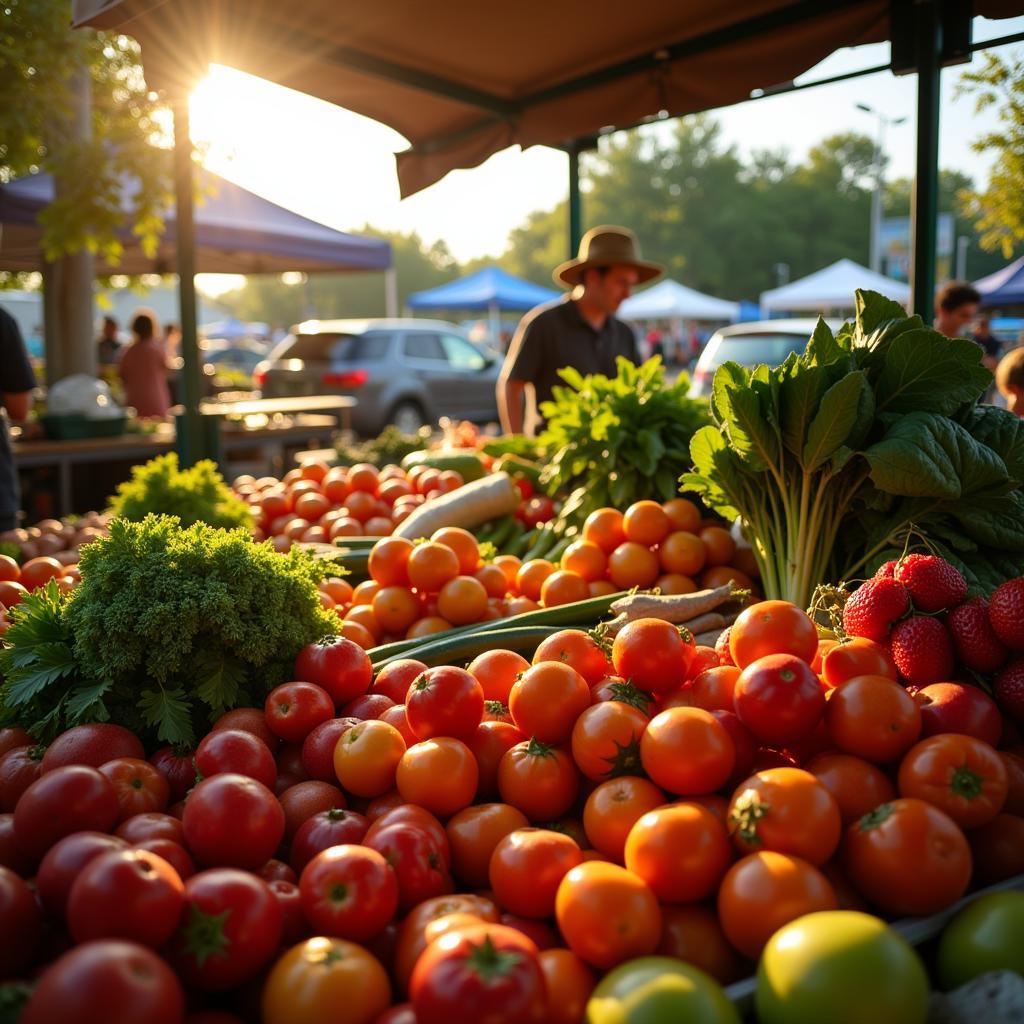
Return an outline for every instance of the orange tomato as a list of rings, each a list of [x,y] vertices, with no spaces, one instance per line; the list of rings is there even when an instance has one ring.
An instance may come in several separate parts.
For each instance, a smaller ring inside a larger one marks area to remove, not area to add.
[[[616,862],[622,863],[626,841],[631,829],[644,814],[665,803],[666,799],[664,793],[648,780],[635,776],[623,776],[602,783],[594,789],[584,805],[583,824],[588,840],[595,849]]]
[[[729,647],[734,664],[741,669],[764,656],[775,654],[789,654],[801,659],[810,665],[817,653],[818,637],[816,628],[807,614],[791,602],[771,600],[757,603],[744,610],[732,625],[729,636]]]
[[[626,840],[624,855],[626,868],[644,880],[661,903],[684,903],[705,899],[716,891],[733,858],[726,827],[710,811],[697,805],[684,803],[654,809],[641,817],[632,828]]]
[[[572,747],[573,757],[581,772],[589,779],[600,781],[624,775],[637,775],[640,770],[640,739],[649,722],[647,716],[636,708],[619,701],[603,701],[588,708],[577,718],[572,733]]]
[[[514,586],[519,567],[522,565],[521,561],[517,556],[503,554],[495,557],[490,564],[500,569],[504,575],[506,583],[506,587],[510,589]]]
[[[453,628],[453,624],[439,616],[424,616],[413,623],[406,632],[406,639],[412,639],[432,635]]]
[[[383,586],[409,586],[407,564],[414,548],[413,544],[404,538],[388,537],[377,542],[370,551],[367,568],[371,579]]]
[[[33,590],[45,584],[48,580],[60,578],[64,575],[64,565],[55,558],[47,556],[42,556],[26,560],[21,567],[19,582],[29,590]]]
[[[516,587],[520,595],[535,602],[540,599],[544,581],[556,571],[555,564],[543,559],[532,559],[521,564],[516,576]]]
[[[660,504],[650,500],[641,500],[628,507],[623,518],[623,531],[627,540],[648,547],[659,545],[671,533],[672,525],[670,519]]]
[[[728,870],[719,888],[717,901],[719,918],[724,932],[731,945],[746,957],[756,960],[771,935],[784,925],[807,913],[837,909],[837,898],[832,885],[819,869],[799,858],[773,851],[762,851],[745,856]]]
[[[732,773],[735,761],[735,747],[724,727],[711,713],[701,708],[669,708],[652,718],[641,740],[640,751],[644,770],[658,786],[678,795],[699,795],[713,792],[723,786]]]
[[[430,594],[439,592],[445,583],[459,576],[459,559],[455,552],[448,546],[432,542],[415,545],[409,556],[406,568],[410,584],[420,592]]]
[[[625,590],[635,587],[650,587],[658,577],[660,568],[657,555],[647,547],[632,541],[626,541],[614,549],[609,556],[608,576],[618,589]]]
[[[688,700],[687,706],[699,708],[709,711],[723,710],[733,712],[734,708],[733,694],[736,681],[741,674],[739,669],[734,666],[716,666],[699,673],[679,694]]]
[[[662,507],[670,521],[673,531],[683,531],[695,534],[701,529],[701,513],[694,503],[686,499],[676,498],[663,503]]]
[[[601,508],[589,514],[585,520],[582,535],[582,539],[596,544],[606,555],[610,555],[626,539],[623,527],[623,515],[619,510],[612,508]]]
[[[548,999],[545,1024],[582,1024],[587,1004],[597,980],[590,968],[575,954],[567,949],[556,948],[540,951],[538,958],[544,976]]]
[[[616,586],[609,580],[598,580],[588,584],[589,596],[592,598],[605,596],[609,596],[618,592]]]
[[[334,767],[337,778],[346,791],[361,797],[377,797],[394,788],[397,768],[406,750],[406,744],[400,732],[393,726],[383,721],[373,719],[361,722],[346,731],[340,738],[334,750]]]
[[[446,527],[436,531],[430,538],[432,542],[445,545],[455,552],[458,558],[460,574],[470,576],[476,572],[479,566],[480,558],[479,546],[473,534],[466,530],[456,527]]]
[[[895,665],[890,654],[883,646],[865,638],[855,637],[840,644],[836,644],[822,654],[820,674],[827,686],[834,688],[854,677],[865,675],[883,676],[897,682],[899,678]]]
[[[334,467],[329,470],[321,482],[321,490],[329,500],[337,505],[342,504],[351,492],[347,482],[347,470],[343,467]]]
[[[723,986],[741,979],[743,973],[739,959],[727,940],[715,912],[703,904],[691,904],[680,906],[662,906],[662,934],[656,953],[690,963],[707,973]]]
[[[345,579],[338,577],[332,577],[327,579],[321,584],[321,588],[334,600],[337,605],[345,606],[351,602],[353,594],[353,588]]]
[[[663,572],[680,574],[690,577],[694,576],[702,570],[706,562],[706,554],[703,542],[694,534],[681,531],[676,531],[669,534],[659,546],[658,555]]]
[[[831,691],[825,710],[824,719],[829,738],[837,749],[875,763],[887,763],[900,757],[918,740],[922,726],[919,706],[901,685],[883,676],[866,675],[852,678]]]
[[[20,603],[28,595],[29,591],[22,583],[15,581],[0,581],[0,603],[3,607],[8,609]]]
[[[558,662],[569,665],[579,673],[589,685],[593,685],[613,670],[604,649],[587,633],[578,629],[563,629],[540,642],[532,660],[534,664],[549,661]]]
[[[503,599],[506,593],[508,584],[504,573],[501,568],[492,563],[480,567],[474,574],[474,578],[482,584],[489,598]]]
[[[516,652],[500,649],[493,649],[477,656],[468,666],[468,671],[481,683],[486,701],[498,701],[507,705],[512,687],[518,676],[530,668],[530,662]]]
[[[564,814],[572,806],[577,792],[579,776],[570,754],[562,748],[532,739],[515,745],[504,754],[499,764],[498,775],[498,788],[503,801],[519,809],[532,821],[552,821]]]
[[[561,882],[556,896],[556,918],[560,932],[572,952],[589,964],[607,970],[624,961],[652,953],[657,948],[661,932],[661,913],[655,896],[643,881],[622,867],[597,861],[588,861],[572,869]]]
[[[478,765],[478,782],[476,799],[490,799],[498,794],[498,777],[501,760],[510,749],[528,739],[510,720],[500,718],[490,718],[480,723],[472,736],[468,738],[467,743]],[[507,716],[507,709],[497,702],[485,702],[485,709],[494,704],[496,709],[504,710]]]
[[[535,600],[524,596],[520,596],[509,599],[506,604],[506,612],[508,616],[513,616],[533,611],[539,610],[539,606]]]
[[[520,829],[526,829],[529,825],[528,819],[517,809],[503,803],[487,803],[468,807],[457,813],[448,821],[446,827],[452,858],[452,870],[457,879],[465,885],[473,887],[486,887],[489,883],[491,859],[496,847],[508,836]]]
[[[376,467],[368,463],[359,463],[350,467],[347,474],[347,482],[352,491],[359,492],[366,492],[372,495],[376,493],[380,482],[380,474]]]
[[[295,500],[294,510],[296,515],[311,522],[315,522],[331,509],[331,501],[318,491],[311,490],[299,495]]]
[[[654,586],[664,595],[682,595],[696,592],[698,588],[697,584],[690,577],[675,573],[667,573],[658,577]]]
[[[886,774],[876,766],[862,759],[851,755],[831,751],[817,755],[804,768],[813,775],[829,790],[837,804],[844,829],[874,808],[893,799],[896,795],[895,788]]]
[[[700,575],[699,582],[702,589],[715,589],[729,584],[734,588],[750,590],[753,594],[757,594],[757,588],[753,579],[741,570],[731,566],[715,566],[704,570]]]
[[[604,579],[607,568],[607,557],[601,547],[592,541],[579,540],[571,543],[562,556],[560,564],[562,569],[576,573],[589,583]]]
[[[580,574],[566,570],[556,570],[547,577],[542,584],[540,598],[542,604],[546,607],[553,607],[572,603],[589,599],[590,594],[588,584]]]
[[[567,873],[583,861],[579,846],[568,835],[547,829],[526,827],[513,831],[502,838],[494,848],[489,867],[490,886],[499,905],[511,913],[529,918],[545,919],[553,916],[557,889]]]
[[[736,551],[736,544],[728,530],[717,526],[709,526],[700,530],[698,536],[705,546],[706,564],[711,567],[729,565]]]
[[[447,737],[438,737],[412,745],[406,750],[398,764],[396,775],[397,789],[406,801],[419,806],[442,818],[447,818],[472,803],[476,792],[478,780],[478,767],[469,748],[459,740]]]
[[[333,540],[338,537],[351,536],[361,536],[363,532],[362,524],[353,517],[345,515],[334,520],[331,524],[329,532],[330,539]]]
[[[17,561],[8,555],[0,555],[0,582],[7,581],[18,581],[20,577],[20,570]]]
[[[387,633],[404,635],[411,625],[420,617],[421,605],[415,594],[405,586],[383,586],[374,596],[372,600],[373,613],[381,629]]]
[[[338,634],[355,643],[367,651],[376,645],[376,638],[360,623],[352,620],[344,619],[341,623]]]
[[[517,727],[527,735],[534,737],[544,743],[562,743],[570,738],[577,718],[591,703],[590,689],[581,675],[569,665],[558,662],[539,662],[523,672],[513,685],[509,697],[508,706]]]
[[[820,866],[830,859],[838,847],[842,824],[838,805],[827,788],[811,773],[798,768],[780,767],[758,772],[737,787],[730,802],[728,822],[734,843],[741,854],[764,850],[786,853]]]
[[[378,500],[369,492],[354,489],[345,500],[345,507],[350,517],[364,524],[378,513]]]
[[[371,604],[353,604],[346,613],[345,617],[346,621],[354,622],[360,625],[373,637],[375,641],[379,641],[383,631]]]
[[[488,594],[482,583],[472,576],[461,575],[447,581],[440,589],[437,600],[439,614],[454,625],[464,625],[480,621],[487,611]]]
[[[355,605],[372,605],[373,598],[381,588],[381,584],[373,580],[367,580],[360,583],[353,589],[352,602]]]

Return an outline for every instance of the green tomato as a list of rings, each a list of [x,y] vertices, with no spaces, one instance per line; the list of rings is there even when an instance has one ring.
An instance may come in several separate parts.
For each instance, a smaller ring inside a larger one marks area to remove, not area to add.
[[[1009,970],[1024,975],[1024,893],[1017,891],[989,893],[973,901],[956,916],[943,933],[938,947],[937,970],[939,981],[944,989],[953,989],[988,971]]]
[[[586,1007],[586,1024],[677,1024],[684,1021],[688,1024],[741,1024],[738,1012],[718,983],[701,970],[685,962],[670,957],[650,956],[635,959],[620,965],[607,974],[596,987]]]
[[[923,1024],[927,1018],[930,986],[927,975],[917,954],[905,939],[876,917],[855,911],[826,911],[807,914],[780,928],[767,943],[758,967],[755,1000],[759,1024],[888,1024]]]

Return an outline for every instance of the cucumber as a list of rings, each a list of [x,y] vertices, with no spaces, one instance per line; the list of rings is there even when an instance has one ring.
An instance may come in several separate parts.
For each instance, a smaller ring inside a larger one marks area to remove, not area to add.
[[[466,483],[483,478],[487,472],[479,457],[471,452],[440,452],[419,451],[408,454],[402,461],[402,468],[409,469],[417,465],[443,470],[454,470],[460,473]]]
[[[512,536],[515,531],[515,527],[518,522],[513,516],[509,515],[499,520],[495,521],[497,525],[488,538],[489,542],[493,545],[496,551],[500,552],[504,546]]]
[[[527,480],[531,483],[535,490],[539,490],[542,467],[536,463],[527,460],[512,454],[507,454],[498,460],[493,467],[494,471],[505,471],[514,478],[522,478]]]
[[[534,527],[524,531],[508,549],[508,553],[521,558],[537,539],[539,532],[539,527]]]
[[[525,526],[519,519],[513,519],[511,527],[508,535],[500,545],[496,545],[499,554],[513,554],[515,548],[525,533]]]
[[[411,655],[399,654],[372,663],[375,672],[392,662],[405,657],[413,657],[429,666],[468,663],[481,654],[494,649],[509,649],[525,655],[532,655],[541,642],[560,630],[562,626],[524,626],[514,628],[494,629],[486,631],[453,636],[436,633],[437,639],[423,643]]]

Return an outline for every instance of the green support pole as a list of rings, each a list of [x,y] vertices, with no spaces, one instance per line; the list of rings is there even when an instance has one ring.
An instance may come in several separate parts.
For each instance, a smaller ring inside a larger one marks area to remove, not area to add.
[[[200,366],[197,339],[197,307],[195,287],[195,238],[193,208],[193,154],[190,132],[187,96],[181,95],[174,103],[174,158],[177,232],[176,245],[180,311],[181,351],[183,359],[182,382],[184,413],[177,418],[177,449],[182,465],[189,466],[203,458],[217,456],[199,409],[201,390]]]
[[[579,164],[580,148],[574,144],[568,149],[569,167],[569,196],[568,200],[569,214],[569,236],[568,240],[569,258],[574,258],[577,254],[582,232],[581,227],[581,202]]]
[[[942,26],[938,4],[933,0],[926,0],[915,5],[916,18],[914,28],[918,86],[917,105],[917,143],[916,170],[912,206],[912,243],[913,257],[911,281],[913,310],[929,324],[933,320],[936,268],[938,199],[938,167]]]

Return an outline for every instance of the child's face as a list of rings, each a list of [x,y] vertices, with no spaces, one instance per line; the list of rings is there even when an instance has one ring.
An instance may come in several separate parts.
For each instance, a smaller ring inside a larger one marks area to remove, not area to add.
[[[1024,388],[1009,386],[1002,392],[1007,401],[1009,410],[1019,417],[1024,418]]]

